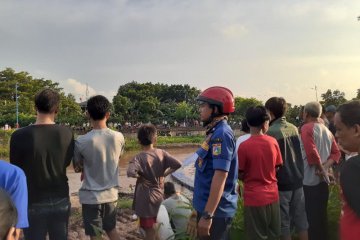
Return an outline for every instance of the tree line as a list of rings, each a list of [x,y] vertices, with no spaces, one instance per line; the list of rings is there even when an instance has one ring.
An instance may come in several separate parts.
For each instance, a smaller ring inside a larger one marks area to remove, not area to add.
[[[108,99],[112,102],[112,112],[110,122],[125,124],[126,123],[136,124],[149,122],[160,125],[168,125],[172,126],[176,123],[190,126],[197,122],[199,114],[196,98],[201,91],[198,89],[187,84],[181,85],[171,85],[159,83],[140,83],[133,81],[119,86],[117,93],[112,99]],[[58,83],[44,78],[35,78],[25,71],[17,72],[11,68],[7,68],[0,72],[0,127],[7,123],[13,127],[16,122],[16,99],[15,88],[17,83],[18,98],[19,124],[23,126],[29,125],[35,121],[34,95],[43,88],[50,88],[59,92],[61,99],[61,105],[57,120],[60,123],[74,125],[81,125],[88,121],[85,117],[84,111],[77,102],[73,94],[66,94]],[[255,98],[251,98],[235,97],[235,111],[230,118],[232,122],[238,123],[245,117],[245,113],[248,107],[262,105],[262,101]],[[332,105],[337,106],[347,101],[344,93],[339,90],[329,90],[321,95],[322,99],[321,103],[325,106]],[[287,115],[288,120],[293,123],[298,123],[301,106],[290,106]],[[357,95],[356,99],[360,99],[360,89],[357,89]]]

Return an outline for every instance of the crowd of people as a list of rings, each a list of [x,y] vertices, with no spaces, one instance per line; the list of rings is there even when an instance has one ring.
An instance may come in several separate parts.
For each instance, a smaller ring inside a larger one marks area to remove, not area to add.
[[[359,239],[360,233],[360,191],[356,188],[360,183],[360,160],[358,154],[360,150],[360,101],[351,101],[337,107],[328,105],[324,110],[318,102],[306,103],[302,113],[303,125],[299,128],[286,121],[287,102],[281,97],[273,97],[267,100],[264,106],[255,106],[248,109],[242,124],[243,135],[236,140],[228,121],[229,115],[235,111],[234,96],[229,89],[222,87],[209,87],[197,97],[201,122],[206,129],[206,137],[196,153],[194,185],[192,202],[177,191],[173,183],[165,181],[166,177],[181,167],[181,162],[166,151],[156,148],[157,130],[153,124],[143,124],[138,128],[137,137],[142,149],[129,163],[126,175],[137,179],[132,207],[139,219],[139,226],[144,234],[144,239],[173,239],[176,234],[185,233],[189,239],[229,240],[232,222],[238,206],[239,196],[244,200],[244,218],[246,239],[291,239],[295,231],[299,240],[328,240],[327,217],[327,207],[329,196],[329,184],[340,183],[342,203],[339,237],[345,240]],[[107,125],[111,108],[110,103],[103,95],[92,96],[87,103],[87,114],[92,130],[76,139],[69,127],[55,124],[55,119],[59,110],[60,98],[58,92],[45,88],[34,97],[37,115],[35,124],[17,130],[12,134],[10,142],[10,163],[0,160],[0,239],[19,239],[22,230],[26,240],[58,239],[67,240],[71,204],[66,169],[72,162],[75,172],[81,172],[82,185],[79,191],[79,199],[82,206],[82,217],[85,234],[95,240],[102,234],[106,234],[110,240],[121,239],[116,228],[116,222],[119,180],[119,161],[124,150],[125,140],[122,132],[111,130]]]

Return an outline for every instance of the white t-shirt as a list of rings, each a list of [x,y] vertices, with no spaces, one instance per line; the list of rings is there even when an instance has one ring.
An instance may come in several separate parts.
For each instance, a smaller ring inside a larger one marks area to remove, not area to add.
[[[238,154],[237,154],[240,144],[247,140],[251,137],[251,134],[245,134],[241,136],[237,139],[236,144],[235,152],[236,156],[236,160],[238,161]]]

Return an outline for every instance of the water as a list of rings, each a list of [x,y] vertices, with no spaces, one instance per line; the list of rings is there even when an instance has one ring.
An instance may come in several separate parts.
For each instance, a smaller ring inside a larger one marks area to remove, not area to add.
[[[179,147],[175,148],[169,148],[165,150],[181,161],[185,160],[187,157],[196,151],[198,147]],[[141,151],[128,151],[121,157],[120,162],[120,169],[125,168],[127,168],[129,162],[134,156],[140,152]]]
[[[139,153],[139,151],[128,151],[121,157],[119,166],[120,172],[119,180],[120,184],[120,192],[132,192],[131,188],[135,185],[136,179],[134,178],[129,178],[126,176],[126,172],[129,162],[135,155]],[[182,162],[190,156],[196,151],[198,147],[190,147],[185,147],[169,148],[165,150],[178,159]],[[76,194],[81,186],[80,173],[75,173],[71,165],[67,170],[67,174],[69,181],[70,194]],[[192,166],[188,166],[180,169],[176,171],[180,173],[179,181],[187,183],[185,184],[190,185],[193,180],[193,175],[194,171]]]

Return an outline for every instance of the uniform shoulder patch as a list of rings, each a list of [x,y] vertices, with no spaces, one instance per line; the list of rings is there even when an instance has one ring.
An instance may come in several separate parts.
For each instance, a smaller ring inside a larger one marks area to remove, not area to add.
[[[216,143],[218,144],[212,144],[212,154],[213,156],[217,156],[221,154],[222,148],[221,143]]]

